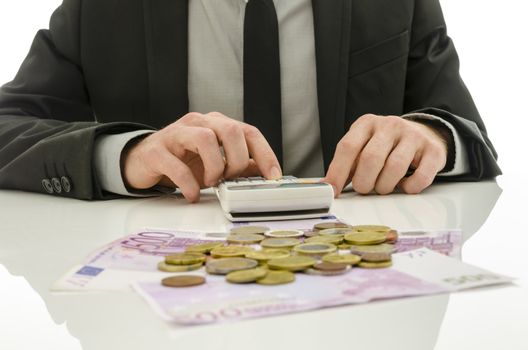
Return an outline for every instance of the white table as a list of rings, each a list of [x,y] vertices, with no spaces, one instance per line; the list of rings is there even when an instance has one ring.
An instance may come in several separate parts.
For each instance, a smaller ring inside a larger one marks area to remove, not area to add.
[[[526,189],[510,186],[503,192],[496,182],[437,184],[421,195],[360,196],[348,192],[335,202],[332,212],[352,223],[381,223],[397,228],[463,228],[465,243],[462,250],[463,261],[497,272],[517,277],[515,285],[463,292],[455,294],[384,301],[221,325],[182,328],[164,323],[135,293],[116,293],[61,295],[50,294],[49,288],[56,279],[96,248],[143,227],[155,227],[209,230],[226,229],[228,225],[214,196],[210,193],[203,194],[201,203],[190,205],[176,197],[88,202],[20,192],[0,191],[0,349],[25,349],[31,346],[40,349],[156,349],[329,349],[528,349],[528,251]],[[511,184],[522,181],[523,175],[517,179],[509,178]]]

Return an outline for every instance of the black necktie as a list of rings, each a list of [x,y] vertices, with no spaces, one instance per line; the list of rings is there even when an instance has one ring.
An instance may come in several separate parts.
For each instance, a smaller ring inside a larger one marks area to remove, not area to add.
[[[282,138],[281,107],[280,64],[278,22],[273,0],[250,0],[246,5],[244,25],[244,63],[244,121],[257,127],[267,139],[281,164],[282,164]]]

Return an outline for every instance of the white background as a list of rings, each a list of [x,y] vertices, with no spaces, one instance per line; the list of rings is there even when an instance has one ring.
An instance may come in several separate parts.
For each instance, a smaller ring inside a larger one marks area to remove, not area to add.
[[[502,188],[514,189],[525,184],[528,173],[526,162],[528,115],[526,105],[528,98],[528,30],[526,24],[526,5],[524,0],[504,0],[500,1],[480,0],[442,0],[449,35],[453,38],[461,59],[461,73],[472,94],[488,128],[489,135],[500,155],[499,162],[505,175],[497,179]],[[56,325],[50,317],[44,304],[23,278],[11,276],[0,264],[0,325],[3,341],[8,337],[8,343],[17,344],[20,349],[31,348],[35,345],[45,349],[73,349],[80,348],[78,341],[68,333],[64,325]],[[60,4],[60,0],[0,0],[0,84],[12,79],[28,50],[35,32],[41,28],[47,28],[50,14]],[[508,219],[508,212],[494,212],[494,220],[488,226]],[[7,320],[1,316],[15,314],[14,309],[24,318],[20,320]],[[26,327],[17,327],[9,332],[13,322],[24,323]],[[24,300],[24,304],[15,305],[9,302],[16,295],[17,301]]]

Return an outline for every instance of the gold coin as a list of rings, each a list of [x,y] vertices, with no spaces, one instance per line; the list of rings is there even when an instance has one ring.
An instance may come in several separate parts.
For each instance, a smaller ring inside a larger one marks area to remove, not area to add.
[[[322,255],[331,253],[336,251],[337,247],[333,244],[327,243],[322,243],[316,242],[318,243],[306,243],[298,245],[293,248],[294,251],[300,254],[307,255]]]
[[[308,238],[312,237],[317,236],[319,235],[319,231],[317,230],[313,230],[315,231],[308,231],[304,233],[304,236]]]
[[[278,249],[283,248],[288,249],[293,247],[301,243],[300,239],[294,238],[267,238],[260,242],[260,245],[265,248],[274,248]]]
[[[338,245],[338,249],[342,250],[346,250],[350,249],[351,245],[346,243],[343,243]]]
[[[336,228],[350,228],[351,226],[347,224],[339,222],[320,222],[322,223],[315,224],[313,228],[315,229],[313,230],[320,230]]]
[[[238,227],[232,228],[230,231],[231,234],[258,234],[262,235],[266,232],[270,229],[268,227],[260,226],[240,226]]]
[[[223,246],[217,247],[211,250],[210,255],[216,258],[241,257],[244,257],[248,252],[254,251],[252,248],[243,246],[236,246],[230,245],[232,246]]]
[[[360,232],[347,233],[344,237],[345,241],[350,244],[355,245],[370,245],[379,244],[385,242],[386,238],[386,234],[381,232],[369,231],[364,231]]]
[[[387,226],[379,225],[358,225],[352,227],[355,232],[373,232],[371,231],[377,232],[381,232],[385,233],[391,230],[391,228]]]
[[[371,269],[378,268],[387,268],[393,265],[391,260],[388,261],[380,262],[373,262],[361,261],[358,265],[358,267]]]
[[[165,263],[173,265],[193,265],[199,263],[203,263],[207,257],[203,254],[199,253],[177,253],[175,254],[170,254],[165,257]]]
[[[245,258],[240,258],[230,258],[212,259],[207,261],[206,266],[206,271],[211,274],[219,274],[223,275],[235,271],[240,270],[251,269],[257,267],[258,262],[254,260]]]
[[[313,265],[317,263],[316,259],[306,256],[291,256],[287,258],[269,260],[267,263],[271,269],[279,270],[296,271],[301,271],[313,266]]]
[[[232,234],[227,237],[227,241],[230,243],[241,244],[254,244],[258,243],[264,239],[265,238],[261,235],[257,234]]]
[[[341,275],[346,273],[350,270],[350,266],[346,268],[341,270],[333,270],[335,271],[329,270],[319,270],[312,268],[310,268],[304,271],[303,272],[310,275],[327,276],[332,276]]]
[[[158,263],[158,270],[166,272],[176,273],[179,272],[187,272],[196,270],[201,268],[204,265],[201,263],[199,263],[191,265],[174,265],[168,264],[164,261],[162,261]]]
[[[278,249],[280,250],[263,250],[250,252],[246,254],[246,258],[252,259],[256,260],[260,262],[265,262],[269,260],[274,259],[285,258],[290,256],[290,252],[287,250],[282,250]]]
[[[339,271],[346,270],[348,265],[341,263],[323,262],[325,261],[318,263],[313,266],[314,269],[322,271]]]
[[[217,247],[225,245],[223,241],[215,241],[217,242],[212,242],[199,244],[188,246],[186,247],[185,251],[188,253],[200,253],[205,254],[210,253],[211,250]]]
[[[363,261],[374,262],[381,262],[390,260],[392,254],[395,249],[393,245],[389,244],[378,244],[380,245],[360,246],[351,246],[350,251],[354,254],[360,255]]]
[[[303,242],[308,243],[328,243],[332,244],[337,245],[341,244],[343,241],[343,237],[338,235],[334,236],[323,236],[319,235],[319,236],[310,237]]]
[[[174,276],[165,278],[161,281],[162,285],[169,287],[188,287],[200,285],[206,282],[205,278],[201,276],[189,275],[184,275],[180,276]]]
[[[330,229],[324,229],[319,231],[319,234],[323,236],[332,236],[339,235],[343,236],[348,233],[355,232],[350,228],[332,228]]]
[[[304,232],[300,230],[270,230],[266,232],[265,231],[265,236],[270,237],[280,238],[284,238],[299,237],[304,235]]]
[[[226,281],[233,283],[247,283],[254,282],[259,279],[263,278],[268,274],[268,270],[261,268],[252,268],[254,269],[249,269],[230,272],[226,277]]]
[[[330,254],[322,257],[322,261],[326,262],[335,263],[342,263],[348,265],[354,265],[358,264],[361,260],[361,257],[357,255],[351,254],[342,254],[344,255],[336,254]]]
[[[287,271],[268,271],[268,272],[265,277],[257,280],[256,283],[262,285],[277,285],[289,283],[293,282],[295,280],[295,276],[294,273]]]

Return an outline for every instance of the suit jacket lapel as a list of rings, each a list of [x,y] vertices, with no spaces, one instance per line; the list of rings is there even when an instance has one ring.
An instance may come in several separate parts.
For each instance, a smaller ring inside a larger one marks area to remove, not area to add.
[[[149,79],[150,105],[151,118],[159,128],[174,121],[188,112],[189,105],[188,98],[188,0],[143,0],[145,31],[145,39]]]
[[[351,14],[351,0],[312,0],[314,20],[318,99],[320,125],[325,167],[326,170],[332,159],[336,144],[344,133],[347,83],[348,79],[348,59],[350,40]]]

